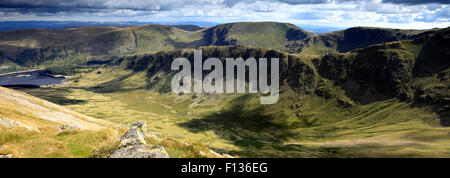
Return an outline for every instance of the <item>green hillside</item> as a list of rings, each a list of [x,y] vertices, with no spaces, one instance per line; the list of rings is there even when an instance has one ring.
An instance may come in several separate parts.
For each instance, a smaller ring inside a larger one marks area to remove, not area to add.
[[[28,93],[56,103],[64,104],[66,100],[82,100],[84,103],[68,103],[65,107],[90,116],[124,124],[141,120],[148,121],[152,132],[164,138],[174,138],[192,143],[201,143],[218,152],[241,157],[448,157],[450,153],[448,136],[449,128],[449,96],[450,76],[448,58],[449,39],[450,30],[447,28],[409,40],[398,41],[380,44],[344,53],[337,53],[321,56],[291,54],[277,50],[242,46],[213,46],[201,47],[204,58],[213,57],[253,57],[280,58],[281,95],[278,103],[273,105],[259,105],[260,94],[226,94],[222,95],[206,94],[188,94],[176,95],[170,92],[170,82],[174,72],[170,71],[171,60],[177,57],[185,57],[193,61],[193,49],[179,49],[132,55],[120,58],[104,67],[77,68],[70,84],[55,88],[22,89]]]
[[[219,25],[205,29],[191,30],[183,30],[182,27],[158,25],[147,25],[128,27],[87,27],[52,30],[46,29],[34,29],[0,32],[0,58],[5,59],[23,67],[78,65],[94,60],[106,60],[131,54],[190,48],[195,48],[203,46],[229,46],[240,45],[279,50],[292,53],[299,53],[305,55],[323,55],[338,52],[345,52],[375,44],[408,39],[414,39],[434,31],[404,30],[373,28],[352,28],[342,31],[316,35],[308,32],[292,24],[272,22],[244,22],[240,23],[232,23]]]
[[[285,50],[288,43],[292,41],[300,41],[304,39],[313,35],[313,34],[306,31],[294,25],[290,24],[270,22],[243,22],[241,23],[232,23],[220,25],[210,28],[205,30],[205,35],[209,45],[221,46],[236,45],[241,45],[259,47],[271,49]]]

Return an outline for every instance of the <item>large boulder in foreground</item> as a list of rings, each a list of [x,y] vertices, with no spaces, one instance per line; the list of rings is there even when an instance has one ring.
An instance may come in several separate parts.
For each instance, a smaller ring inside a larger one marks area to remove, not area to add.
[[[117,150],[110,155],[109,158],[169,158],[169,157],[163,146],[152,146],[140,144],[138,145],[131,145]]]
[[[132,126],[130,130],[125,133],[120,139],[121,142],[118,149],[111,154],[108,158],[169,158],[168,154],[162,146],[155,146],[147,145],[145,138],[144,132],[146,129],[146,125],[143,121],[138,121]]]

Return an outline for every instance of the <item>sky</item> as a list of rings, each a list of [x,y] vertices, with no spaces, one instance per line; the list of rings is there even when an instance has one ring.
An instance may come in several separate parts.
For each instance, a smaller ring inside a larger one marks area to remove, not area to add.
[[[0,21],[87,21],[108,22],[127,21],[150,22],[181,22],[185,21],[198,22],[212,22],[221,23],[251,21],[272,21],[292,23],[300,26],[305,25],[347,28],[357,26],[366,26],[408,29],[415,29],[442,28],[450,26],[450,0],[0,0]]]

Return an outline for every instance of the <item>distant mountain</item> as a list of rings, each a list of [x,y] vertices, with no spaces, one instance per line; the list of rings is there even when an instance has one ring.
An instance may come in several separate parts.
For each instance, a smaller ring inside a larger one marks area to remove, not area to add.
[[[218,25],[214,27],[209,28],[205,30],[205,39],[209,45],[221,46],[238,45],[250,46],[267,48],[272,49],[277,49],[281,50],[285,49],[287,43],[294,41],[300,41],[312,36],[313,34],[302,29],[296,26],[291,24],[270,22],[243,22],[241,23],[233,23]]]
[[[80,27],[101,26],[108,26],[127,27],[137,25],[149,24],[150,23],[130,22],[92,22],[70,21],[3,21],[5,22],[0,22],[0,31],[22,30],[23,29],[41,28],[48,29],[60,29],[71,28]]]
[[[184,30],[189,31],[198,31],[203,29],[205,29],[196,25],[171,25],[171,27],[173,27]]]
[[[54,29],[76,28],[79,27],[89,27],[108,26],[123,27],[127,27],[139,25],[158,24],[174,26],[196,26],[203,27],[214,26],[219,23],[205,22],[147,22],[138,22],[134,21],[122,22],[94,22],[72,21],[4,21],[0,23],[0,31],[9,31],[14,30],[31,29],[35,28]]]
[[[309,55],[323,55],[338,52],[345,52],[355,49],[386,42],[409,39],[415,39],[427,34],[432,33],[437,30],[406,30],[356,27],[345,30],[322,34],[314,34],[292,24],[272,22],[244,22],[218,25],[204,29],[201,27],[189,25],[176,26],[156,25],[140,25],[129,27],[87,27],[56,29],[31,29],[0,32],[0,57],[20,65],[26,65],[41,64],[52,60],[63,59],[69,63],[82,63],[89,60],[108,59],[112,57],[138,53],[187,48],[196,48],[202,46],[232,46],[236,45],[249,46],[280,50],[285,52]],[[121,25],[130,25],[126,23]]]
[[[207,27],[215,26],[221,23],[211,22],[188,21],[182,22],[136,22],[132,21],[126,22],[94,22],[72,21],[4,21],[0,23],[0,31],[5,31],[27,29],[35,28],[56,29],[73,28],[78,27],[101,26],[109,26],[126,27],[138,25],[155,24],[167,25],[172,26],[198,26],[202,28]],[[304,29],[317,34],[321,33],[325,33],[335,31],[342,30],[343,28],[332,27],[300,24],[296,25],[301,27]]]

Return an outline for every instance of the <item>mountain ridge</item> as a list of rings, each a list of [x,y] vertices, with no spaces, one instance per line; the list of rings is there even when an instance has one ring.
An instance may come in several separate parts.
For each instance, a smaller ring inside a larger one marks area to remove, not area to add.
[[[316,35],[306,31],[292,24],[272,22],[242,22],[223,24],[196,31],[187,31],[169,26],[152,24],[127,27],[85,27],[62,29],[34,29],[0,32],[0,57],[21,65],[29,66],[46,63],[52,64],[52,60],[65,60],[70,59],[72,63],[84,63],[90,60],[100,59],[107,60],[115,56],[122,56],[128,54],[187,48],[194,48],[214,45],[219,46],[242,45],[281,50],[286,52],[310,55],[322,55],[337,52],[344,52],[378,43],[416,38],[427,33],[431,33],[435,30],[428,31],[420,30],[407,30],[372,28],[351,28],[346,30]],[[370,31],[383,34],[381,38],[371,40]],[[362,33],[350,39],[348,33]],[[364,40],[368,40],[360,44],[351,39]]]

